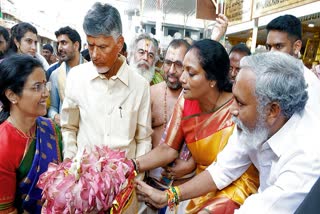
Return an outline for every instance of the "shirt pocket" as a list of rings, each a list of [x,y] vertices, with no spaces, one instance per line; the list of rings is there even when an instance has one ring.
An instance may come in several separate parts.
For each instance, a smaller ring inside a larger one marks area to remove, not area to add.
[[[117,138],[122,138],[126,140],[131,140],[134,138],[136,130],[137,124],[137,111],[128,111],[120,108],[116,110],[115,110],[112,115],[111,128],[112,132],[111,134],[115,136]]]

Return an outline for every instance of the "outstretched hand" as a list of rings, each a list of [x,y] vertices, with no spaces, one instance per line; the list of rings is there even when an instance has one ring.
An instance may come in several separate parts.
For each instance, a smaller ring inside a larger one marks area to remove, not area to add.
[[[220,41],[220,40],[226,32],[228,24],[228,18],[223,14],[219,14],[217,18],[216,17],[216,22],[212,31],[211,39],[216,41]]]
[[[165,191],[161,191],[154,188],[148,185],[145,182],[138,180],[135,181],[136,186],[136,190],[138,198],[139,201],[143,201],[152,205],[157,208],[161,208],[167,205],[167,196]]]

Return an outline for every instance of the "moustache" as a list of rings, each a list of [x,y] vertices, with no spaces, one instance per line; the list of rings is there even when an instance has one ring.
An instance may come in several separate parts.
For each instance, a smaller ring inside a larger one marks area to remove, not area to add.
[[[237,126],[244,132],[248,133],[249,132],[247,128],[241,121],[241,120],[234,116],[232,116],[232,120],[236,125]]]
[[[144,65],[148,67],[149,69],[150,66],[147,62],[143,61],[139,61],[135,64],[138,66]]]
[[[167,79],[171,77],[171,78],[175,78],[179,80],[179,76],[178,78],[175,74],[170,74],[166,75],[166,77]]]

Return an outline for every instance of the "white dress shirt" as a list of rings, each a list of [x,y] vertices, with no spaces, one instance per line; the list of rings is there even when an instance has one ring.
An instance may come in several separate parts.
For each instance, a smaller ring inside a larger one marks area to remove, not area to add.
[[[242,206],[234,213],[260,213],[267,213],[292,214],[296,209],[310,190],[313,185],[320,176],[320,147],[318,130],[320,130],[319,119],[305,110],[302,115],[294,114],[285,124],[282,128],[269,139],[258,150],[248,150],[246,146],[241,145],[237,140],[237,131],[230,137],[229,142],[225,148],[218,156],[217,162],[211,165],[207,168],[219,190],[222,189],[235,180],[253,163],[259,171],[260,175],[260,186],[257,193],[252,195],[247,198]]]
[[[309,97],[306,107],[307,108],[316,114],[319,119],[320,117],[320,81],[314,73],[306,67],[304,65],[304,75],[307,86],[308,85],[307,89]]]
[[[126,151],[127,158],[133,158],[144,154],[151,150],[151,135],[152,131],[151,124],[150,95],[150,89],[149,84],[142,76],[131,70],[126,63],[125,58],[121,56],[122,64],[117,74],[109,79],[105,78],[103,75],[99,75],[96,67],[90,62],[77,66],[71,69],[67,79],[65,94],[65,98],[62,105],[61,118],[62,133],[64,145],[64,158],[73,158],[76,154],[78,149],[82,149],[87,145],[106,145],[113,149],[120,149]]]

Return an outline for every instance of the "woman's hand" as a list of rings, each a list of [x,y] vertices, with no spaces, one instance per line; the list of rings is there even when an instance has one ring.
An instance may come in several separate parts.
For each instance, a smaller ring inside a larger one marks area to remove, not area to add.
[[[165,191],[161,191],[154,188],[148,185],[142,181],[136,180],[135,179],[136,186],[136,190],[138,198],[139,201],[143,201],[152,205],[157,208],[161,208],[167,205],[168,201],[167,200],[167,195]]]
[[[217,18],[216,17],[216,22],[212,31],[211,38],[212,40],[219,41],[223,37],[226,32],[228,24],[228,18],[223,14],[219,14]]]
[[[182,178],[184,176],[190,173],[195,169],[196,165],[192,157],[186,161],[179,158],[176,159],[172,167],[166,166],[168,167],[164,167],[164,171],[162,172],[162,176],[169,178],[176,179]]]

